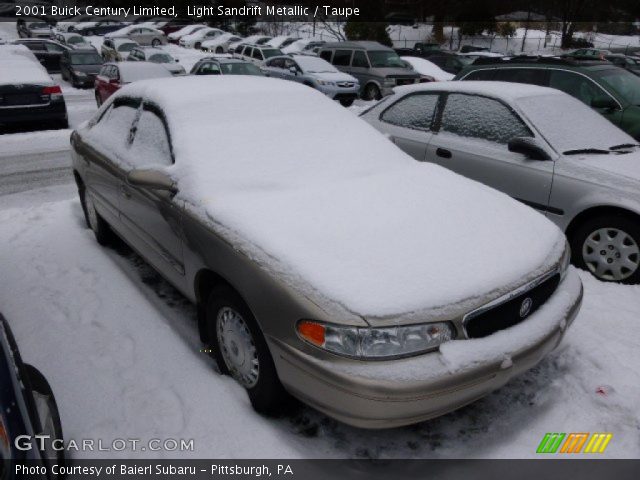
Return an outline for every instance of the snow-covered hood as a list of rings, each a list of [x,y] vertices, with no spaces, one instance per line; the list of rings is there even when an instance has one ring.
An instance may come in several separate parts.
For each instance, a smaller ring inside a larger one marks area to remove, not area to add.
[[[316,78],[327,81],[336,82],[353,82],[357,83],[359,81],[351,75],[341,72],[329,72],[311,73],[310,71],[310,75]]]
[[[573,176],[605,186],[609,186],[614,189],[624,189],[640,198],[640,149],[631,153],[621,154],[597,155],[592,154],[588,155],[564,156],[558,162],[557,169],[558,173],[562,172],[567,175]]]
[[[242,76],[231,78],[223,76],[204,79],[197,77],[131,83],[115,95],[138,94],[160,104],[167,116],[177,162],[167,170],[175,178],[179,192],[175,199],[251,259],[294,289],[329,311],[348,311],[368,318],[411,317],[436,309],[445,314],[459,308],[461,302],[479,299],[490,293],[504,293],[551,269],[559,260],[566,242],[560,230],[540,214],[500,193],[430,163],[416,162],[366,123],[319,92],[298,84],[266,78]],[[251,141],[234,141],[238,131],[251,131]],[[287,142],[282,142],[281,131],[287,131]]]

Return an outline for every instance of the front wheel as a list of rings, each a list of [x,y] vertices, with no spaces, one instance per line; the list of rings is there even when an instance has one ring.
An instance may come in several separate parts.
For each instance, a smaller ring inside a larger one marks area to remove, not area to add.
[[[150,44],[154,47],[158,47],[161,43],[161,41],[157,39],[153,39],[152,43]]]
[[[201,46],[201,42],[196,42],[194,46],[194,47],[196,50],[200,50]]]
[[[82,186],[79,192],[86,223],[89,228],[93,231],[97,242],[101,245],[108,245],[112,239],[112,233],[110,228],[106,221],[100,216],[95,207],[94,199],[92,194],[86,191],[86,187]]]
[[[603,281],[616,282],[627,284],[640,284],[640,223],[624,216],[603,216],[588,220],[578,228],[570,240],[573,254],[573,262],[576,266],[588,270],[597,278]]]
[[[382,96],[379,88],[375,83],[371,83],[366,86],[362,96],[363,99],[367,101],[380,100]]]
[[[345,107],[349,107],[354,103],[354,99],[341,99],[340,102],[341,105]]]
[[[213,353],[221,373],[232,376],[247,391],[251,404],[257,412],[267,415],[277,415],[282,413],[291,402],[291,398],[280,382],[274,363],[263,335],[252,313],[237,293],[227,286],[215,287],[209,297],[207,308],[207,319],[208,337],[213,348]]]

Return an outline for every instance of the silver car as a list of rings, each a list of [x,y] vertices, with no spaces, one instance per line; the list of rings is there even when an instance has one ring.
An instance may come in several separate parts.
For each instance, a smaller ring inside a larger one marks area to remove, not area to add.
[[[601,280],[636,284],[640,281],[640,147],[631,137],[576,99],[555,89],[514,83],[470,82],[443,82],[398,88],[394,95],[363,113],[363,118],[386,135],[400,148],[419,161],[433,162],[497,189],[543,213],[565,232],[571,244],[573,264],[587,269]]]
[[[136,47],[131,50],[127,58],[127,61],[137,61],[157,63],[161,65],[174,75],[182,75],[186,74],[185,68],[178,63],[178,59],[173,58],[171,55],[162,49],[157,47]]]
[[[341,72],[324,60],[317,57],[305,55],[276,56],[267,60],[261,68],[267,76],[298,82],[316,89],[333,99],[339,101],[344,106],[350,106],[358,98],[360,87],[358,80],[351,75]]]
[[[113,230],[197,306],[199,334],[221,369],[245,388],[255,409],[267,413],[286,411],[290,394],[348,424],[378,429],[419,422],[473,402],[536,364],[560,343],[581,306],[582,286],[576,270],[569,267],[568,243],[558,228],[538,213],[493,190],[434,165],[419,165],[354,115],[306,86],[246,74],[161,79],[130,83],[110,97],[90,121],[82,124],[71,136],[73,169],[86,221],[100,243],[107,243]]]
[[[168,43],[166,36],[162,31],[154,28],[143,26],[133,25],[129,25],[104,36],[107,38],[112,38],[125,37],[132,41],[134,41],[140,45],[157,47]]]

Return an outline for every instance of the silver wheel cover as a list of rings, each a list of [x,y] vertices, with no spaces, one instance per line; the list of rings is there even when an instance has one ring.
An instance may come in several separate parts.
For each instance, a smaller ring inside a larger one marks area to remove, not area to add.
[[[584,242],[582,250],[583,259],[588,269],[598,278],[611,281],[621,281],[627,279],[635,273],[640,265],[640,249],[633,237],[624,231],[616,228],[601,228],[591,233]]]
[[[229,307],[223,307],[217,312],[216,325],[219,347],[225,363],[232,377],[240,383],[244,388],[251,388],[257,384],[259,376],[259,362],[258,355],[254,340],[248,326],[240,313]]]

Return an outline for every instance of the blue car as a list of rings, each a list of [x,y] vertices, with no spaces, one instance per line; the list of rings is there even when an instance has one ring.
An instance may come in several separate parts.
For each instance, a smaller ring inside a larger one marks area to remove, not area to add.
[[[11,460],[23,465],[49,467],[54,464],[64,465],[65,460],[63,451],[60,447],[63,439],[59,414],[53,393],[45,377],[33,366],[23,363],[16,343],[8,323],[0,313],[0,480],[21,478],[6,460]],[[45,469],[47,473],[39,478],[55,480],[50,468]],[[44,435],[44,449],[35,439],[35,435]],[[29,478],[38,478],[30,474]]]

